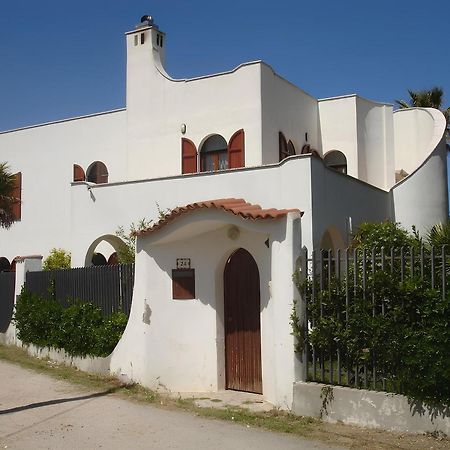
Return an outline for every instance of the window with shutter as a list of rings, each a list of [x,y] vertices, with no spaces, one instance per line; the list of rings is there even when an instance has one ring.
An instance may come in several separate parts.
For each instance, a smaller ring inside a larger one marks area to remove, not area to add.
[[[196,147],[194,143],[188,139],[182,138],[182,174],[193,173],[197,173],[197,151]]]
[[[87,170],[86,175],[86,180],[93,183],[100,184],[108,183],[108,171],[106,166],[103,162],[99,161],[95,161],[95,162],[91,164]]]
[[[201,157],[201,172],[207,172],[212,171],[225,170],[229,168],[228,153],[228,148],[226,140],[220,135],[215,134],[208,137],[202,145],[200,153]]]
[[[76,164],[74,164],[73,167],[73,180],[74,182],[85,181],[85,173],[82,167]]]
[[[14,201],[12,205],[12,212],[14,219],[14,220],[18,221],[21,220],[21,207],[22,201],[21,197],[22,189],[22,176],[21,172],[17,172],[19,173],[14,174],[15,178],[15,184],[14,188],[12,192],[12,196],[14,199]]]
[[[245,166],[245,137],[244,130],[242,129],[235,132],[230,139],[228,145],[228,168],[239,168]]]

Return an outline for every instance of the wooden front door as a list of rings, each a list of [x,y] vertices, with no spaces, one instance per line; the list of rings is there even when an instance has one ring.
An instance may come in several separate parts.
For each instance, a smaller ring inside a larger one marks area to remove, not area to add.
[[[258,393],[262,393],[261,345],[260,322],[260,284],[258,267],[250,253],[241,248],[231,255],[226,264],[224,274],[224,303],[225,325],[225,355],[226,377],[226,389],[237,390]]]

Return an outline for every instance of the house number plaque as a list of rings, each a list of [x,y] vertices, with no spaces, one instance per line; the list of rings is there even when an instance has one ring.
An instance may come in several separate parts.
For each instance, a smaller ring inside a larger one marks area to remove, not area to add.
[[[191,262],[190,258],[177,258],[176,262],[177,264],[177,269],[190,269],[191,267]]]

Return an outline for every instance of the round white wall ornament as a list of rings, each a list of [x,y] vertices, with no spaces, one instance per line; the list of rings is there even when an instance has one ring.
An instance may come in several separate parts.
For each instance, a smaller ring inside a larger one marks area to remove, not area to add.
[[[234,240],[238,239],[240,234],[240,231],[238,227],[233,225],[234,226],[230,226],[227,231],[227,235],[229,239]]]

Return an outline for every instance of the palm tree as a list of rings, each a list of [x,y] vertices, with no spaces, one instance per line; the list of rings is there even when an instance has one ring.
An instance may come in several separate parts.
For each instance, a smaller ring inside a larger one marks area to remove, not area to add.
[[[408,90],[410,98],[409,102],[402,100],[395,100],[401,109],[405,108],[418,107],[431,107],[440,110],[444,115],[447,121],[447,126],[449,122],[450,111],[450,107],[443,109],[443,103],[444,93],[442,88],[438,87],[434,87],[429,90],[424,90],[418,91]]]
[[[9,228],[15,220],[15,217],[13,211],[13,205],[19,200],[14,197],[14,191],[16,186],[16,182],[15,175],[10,172],[7,163],[0,163],[0,227],[5,228]]]

